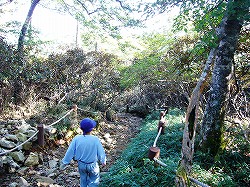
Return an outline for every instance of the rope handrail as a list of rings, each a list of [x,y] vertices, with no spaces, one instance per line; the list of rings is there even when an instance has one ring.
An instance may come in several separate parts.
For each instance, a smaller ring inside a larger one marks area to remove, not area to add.
[[[17,149],[23,145],[28,142],[34,137],[38,134],[39,131],[37,130],[30,138],[23,142],[19,145],[7,151],[0,153],[0,156],[7,154]],[[67,116],[74,110],[76,109],[74,108],[70,110],[65,114],[65,115],[56,121],[46,127],[50,127],[56,124],[66,117]]]
[[[4,155],[13,151],[20,147],[31,140],[34,136],[38,134],[39,131],[37,130],[31,137],[19,145],[7,151],[0,153],[0,156]]]
[[[81,110],[82,111],[86,111],[87,113],[87,110],[77,107],[77,109]]]
[[[210,187],[210,186],[199,181],[189,176],[187,176],[191,182],[195,183],[196,184],[201,186],[202,187]],[[153,158],[154,161],[163,166],[167,167],[167,164],[166,164],[158,159],[157,158]],[[176,170],[172,171],[176,173],[177,171]]]
[[[63,117],[62,117],[56,121],[46,127],[50,127],[58,123],[59,122],[71,113],[74,109],[69,110]]]
[[[149,156],[149,157],[152,161],[153,160],[159,164],[163,166],[167,167],[167,164],[166,164],[158,159],[159,158],[159,154],[160,150],[158,147],[158,150],[151,150],[151,147],[149,151],[151,153],[153,151],[154,151],[154,155],[153,157],[150,153]],[[209,186],[208,185],[201,182],[189,176],[187,176],[190,181],[202,187],[211,187]],[[153,146],[153,148],[156,148],[156,144],[159,137],[163,128],[163,126],[160,126],[159,130],[158,128],[158,133],[155,139]],[[164,114],[168,111],[165,111],[163,115],[164,116],[166,115]],[[160,116],[160,121],[162,118],[162,116]],[[178,171],[174,170],[175,173]],[[158,152],[158,154],[155,153]]]
[[[156,144],[161,133],[162,127],[160,127],[160,128],[154,142],[153,147],[156,147]]]

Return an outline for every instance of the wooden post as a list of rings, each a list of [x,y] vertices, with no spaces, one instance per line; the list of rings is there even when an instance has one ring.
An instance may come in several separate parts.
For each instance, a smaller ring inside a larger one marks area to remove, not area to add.
[[[157,147],[150,147],[148,154],[148,158],[151,160],[153,160],[155,158],[159,158],[160,154],[160,149]]]
[[[43,148],[44,144],[44,125],[42,124],[38,124],[37,128],[38,130],[38,142],[39,146],[42,146]]]
[[[166,115],[165,111],[161,111],[160,114],[160,119],[158,125],[158,133],[161,127],[162,128],[161,133],[162,134],[166,133],[165,132],[164,129],[165,131],[165,124],[166,122],[165,113]]]

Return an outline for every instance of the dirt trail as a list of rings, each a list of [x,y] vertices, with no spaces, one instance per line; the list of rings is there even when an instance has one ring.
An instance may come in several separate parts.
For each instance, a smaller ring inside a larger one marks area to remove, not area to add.
[[[50,163],[52,160],[56,161],[60,161],[63,157],[68,147],[67,145],[61,145],[53,147],[47,146],[42,150],[39,150],[42,158],[42,164],[36,167],[25,168],[17,173],[11,174],[6,174],[6,176],[0,178],[1,182],[1,186],[15,186],[19,186],[18,183],[20,183],[21,178],[23,178],[33,187],[39,186],[60,187],[73,187],[79,186],[79,176],[77,168],[77,163],[73,162],[68,168],[62,171],[59,170],[58,165],[54,168],[50,168]],[[115,122],[104,122],[100,124],[98,131],[92,132],[99,137],[103,143],[107,157],[107,164],[105,167],[101,167],[101,172],[107,172],[112,164],[117,160],[122,152],[127,146],[131,139],[136,136],[139,131],[142,118],[136,117],[130,114],[122,113],[117,115]],[[48,180],[53,180],[52,184]]]

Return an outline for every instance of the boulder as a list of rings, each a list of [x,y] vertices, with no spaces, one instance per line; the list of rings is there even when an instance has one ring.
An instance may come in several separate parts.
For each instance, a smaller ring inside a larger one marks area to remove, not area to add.
[[[2,163],[2,164],[6,164],[11,162],[12,160],[13,162],[13,158],[11,156],[5,155],[1,157],[0,158],[0,159]]]
[[[28,132],[24,133],[27,134],[28,139],[29,138],[35,134],[37,132],[34,130],[30,129],[26,131]],[[36,135],[33,139],[32,137],[32,141],[36,141],[37,140],[37,136]]]
[[[24,121],[21,122],[23,123],[19,126],[18,127],[18,132],[24,133],[24,135],[27,131],[27,130],[31,128],[30,124],[29,124]]]
[[[7,139],[2,138],[0,141],[0,146],[4,148],[11,149],[17,146],[16,145],[14,142],[6,140]]]
[[[10,155],[15,161],[20,162],[24,162],[25,158],[25,157],[22,151],[14,151],[16,152],[11,152]]]
[[[39,165],[39,157],[37,153],[35,153],[31,152],[26,160],[25,159],[24,165],[27,166],[34,166]]]
[[[3,135],[8,133],[8,130],[7,129],[1,128],[0,130],[0,134]]]
[[[16,134],[17,137],[20,142],[23,142],[27,140],[27,138],[28,140],[27,135],[24,135],[26,134],[19,132],[21,133]]]
[[[30,150],[32,147],[32,142],[28,142],[24,144],[23,147],[24,150]]]

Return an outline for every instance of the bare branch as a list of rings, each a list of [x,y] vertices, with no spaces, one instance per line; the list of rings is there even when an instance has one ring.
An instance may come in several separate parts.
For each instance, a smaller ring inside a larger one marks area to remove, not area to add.
[[[89,15],[90,15],[99,11],[100,10],[102,10],[102,8],[98,8],[91,12],[89,12],[85,5],[79,0],[76,0],[82,7],[87,13]]]
[[[71,6],[64,2],[66,1],[63,0],[62,1],[66,8],[69,14],[74,17],[72,13],[70,11],[69,5],[72,9],[74,7],[72,6]]]
[[[129,10],[129,8],[124,6],[122,2],[120,0],[116,0],[116,2],[118,2],[120,4],[121,8]]]
[[[0,4],[0,6],[2,6],[6,4],[10,3],[14,0],[7,0],[7,2],[3,3]]]

